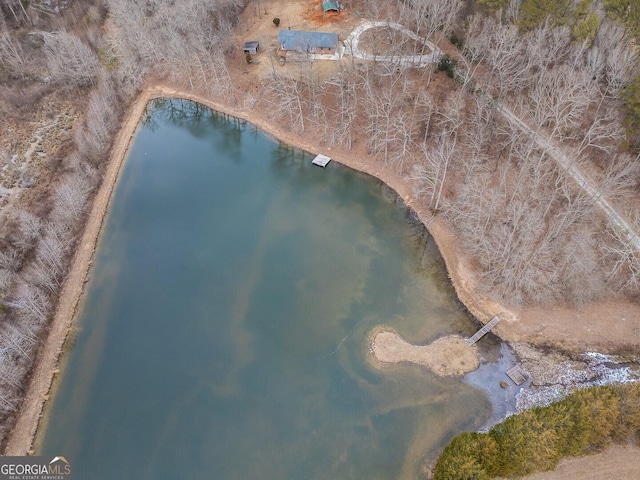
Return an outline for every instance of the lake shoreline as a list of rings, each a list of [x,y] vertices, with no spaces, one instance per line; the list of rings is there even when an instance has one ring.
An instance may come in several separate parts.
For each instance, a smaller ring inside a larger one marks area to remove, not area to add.
[[[55,375],[59,372],[59,363],[65,343],[73,327],[73,320],[84,289],[106,215],[132,140],[148,103],[152,100],[160,98],[178,98],[197,102],[221,113],[233,116],[249,122],[280,141],[314,154],[323,153],[331,155],[332,159],[350,168],[373,176],[391,188],[433,236],[445,262],[448,273],[458,297],[476,318],[485,321],[490,317],[455,280],[452,274],[451,253],[446,255],[442,235],[444,231],[437,218],[428,212],[413,207],[413,200],[407,183],[400,184],[391,172],[372,168],[371,162],[363,162],[336,151],[321,151],[317,146],[283,130],[263,117],[259,111],[237,109],[206,96],[160,83],[153,83],[141,91],[128,109],[114,142],[109,161],[100,187],[95,197],[61,294],[54,317],[48,328],[49,333],[43,345],[39,348],[29,380],[27,391],[4,450],[4,455],[17,456],[34,454],[33,447],[45,406],[51,392]]]
[[[475,318],[484,323],[499,313],[507,325],[518,317],[501,305],[479,295],[474,287],[474,281],[461,256],[446,220],[421,207],[413,196],[410,183],[398,175],[391,168],[378,165],[374,158],[362,157],[356,152],[338,149],[322,148],[304,136],[285,130],[277,123],[270,120],[267,112],[263,108],[251,109],[235,108],[210,96],[160,82],[150,82],[137,96],[127,110],[113,145],[100,189],[95,197],[60,297],[54,317],[48,328],[49,334],[38,352],[29,380],[28,387],[15,424],[9,435],[4,455],[22,455],[33,454],[33,446],[47,400],[48,400],[66,340],[73,327],[73,321],[88,275],[95,250],[99,241],[103,222],[109,207],[113,191],[117,183],[129,149],[147,105],[152,100],[160,98],[176,98],[197,102],[223,114],[229,115],[251,123],[279,141],[314,154],[323,153],[345,166],[372,176],[392,189],[404,205],[427,230],[434,239],[445,264],[449,278],[458,298]],[[512,342],[523,340],[499,324],[494,332],[505,341]]]
[[[49,398],[55,376],[59,371],[59,363],[65,343],[73,326],[73,320],[82,295],[112,195],[130,145],[149,100],[148,92],[143,92],[127,111],[112,148],[109,162],[99,189],[94,199],[82,236],[72,260],[71,267],[63,286],[54,317],[48,327],[48,336],[38,351],[31,373],[25,395],[14,426],[8,436],[8,440],[4,452],[4,456],[20,456],[33,454],[33,445],[46,402]]]

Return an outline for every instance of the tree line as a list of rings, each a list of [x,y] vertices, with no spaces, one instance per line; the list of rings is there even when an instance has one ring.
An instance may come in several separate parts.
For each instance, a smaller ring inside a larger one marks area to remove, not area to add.
[[[491,478],[521,476],[543,471],[553,470],[563,458],[599,452],[612,444],[626,444],[637,439],[640,434],[640,384],[623,384],[614,386],[593,387],[575,392],[564,399],[545,407],[539,407],[510,417],[486,433],[462,433],[453,438],[439,457],[431,478],[435,480],[487,480]]]

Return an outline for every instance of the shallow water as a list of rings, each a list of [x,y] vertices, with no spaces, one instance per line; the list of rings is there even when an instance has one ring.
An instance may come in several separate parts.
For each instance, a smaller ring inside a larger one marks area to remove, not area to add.
[[[486,358],[479,368],[465,375],[464,382],[481,390],[487,395],[493,406],[492,413],[480,430],[487,431],[496,424],[513,414],[517,413],[517,397],[520,392],[528,388],[531,383],[531,378],[527,379],[524,383],[518,386],[507,376],[506,372],[518,363],[515,353],[506,343],[501,343],[497,358]],[[496,341],[487,339],[484,343]]]
[[[409,341],[423,344],[449,333],[471,334],[475,328],[464,308],[456,301],[436,248],[383,184],[332,162],[325,170],[311,165],[312,156],[273,141],[249,124],[224,117],[194,103],[176,100],[151,103],[133,144],[114,195],[72,341],[64,360],[64,371],[38,440],[38,453],[64,455],[73,465],[75,478],[92,479],[134,478],[141,479],[211,478],[230,479],[414,479],[456,432],[478,429],[492,415],[488,398],[460,379],[438,377],[423,368],[401,365],[377,370],[369,364],[368,335],[378,324],[391,327]]]

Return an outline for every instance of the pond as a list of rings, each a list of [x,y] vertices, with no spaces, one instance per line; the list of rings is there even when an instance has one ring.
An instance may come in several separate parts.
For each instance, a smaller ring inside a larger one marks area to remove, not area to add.
[[[448,333],[472,334],[475,325],[456,299],[435,244],[390,191],[378,181],[333,162],[325,169],[311,165],[312,155],[276,142],[248,123],[218,114],[200,105],[182,100],[157,100],[148,106],[113,196],[73,334],[64,357],[64,369],[38,437],[37,453],[65,456],[72,464],[75,478],[99,480],[116,478],[145,479],[415,479],[457,432],[480,427],[491,415],[491,405],[483,394],[458,378],[441,378],[421,367],[402,365],[378,369],[371,364],[367,338],[376,326],[390,327],[413,343],[426,343]]]

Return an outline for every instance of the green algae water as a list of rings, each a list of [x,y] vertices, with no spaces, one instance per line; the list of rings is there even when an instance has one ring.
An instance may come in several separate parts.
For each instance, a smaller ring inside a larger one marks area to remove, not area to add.
[[[64,368],[37,442],[37,453],[67,457],[77,479],[416,479],[456,432],[479,427],[491,414],[491,407],[482,394],[455,378],[440,378],[423,368],[405,365],[376,368],[371,363],[368,341],[371,330],[380,325],[393,328],[410,341],[423,344],[448,333],[472,333],[474,326],[455,298],[435,246],[381,183],[332,162],[325,170],[311,165],[312,156],[278,143],[246,123],[217,114],[198,104],[175,99],[151,102],[135,138],[112,201],[74,332],[64,357]]]

